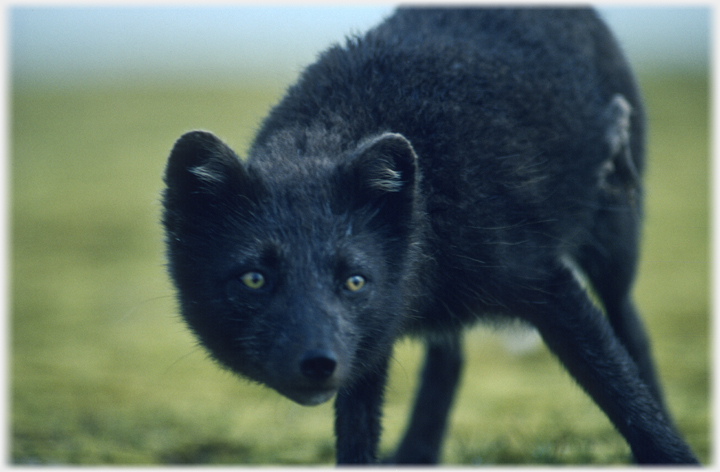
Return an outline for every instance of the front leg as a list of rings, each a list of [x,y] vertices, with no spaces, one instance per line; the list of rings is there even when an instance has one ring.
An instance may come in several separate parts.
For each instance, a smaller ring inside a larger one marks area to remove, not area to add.
[[[407,430],[392,460],[398,464],[433,464],[438,462],[442,442],[449,414],[460,378],[463,359],[462,350],[461,333],[454,332],[441,339],[431,339],[427,341],[427,354],[420,384]]]
[[[376,462],[376,456],[381,430],[381,411],[384,389],[387,377],[387,366],[388,360],[386,357],[380,365],[356,380],[353,384],[341,389],[338,393],[335,403],[336,460],[338,465],[343,464],[371,464]]]

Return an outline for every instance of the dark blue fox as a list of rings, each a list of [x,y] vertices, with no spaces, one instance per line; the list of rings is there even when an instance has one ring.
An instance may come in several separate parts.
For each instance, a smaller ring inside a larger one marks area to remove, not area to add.
[[[394,342],[403,335],[417,336],[427,343],[427,357],[408,430],[391,461],[399,463],[437,463],[446,422],[461,371],[461,330],[483,319],[519,319],[535,327],[551,351],[614,423],[639,463],[697,463],[691,451],[678,434],[665,407],[642,324],[631,299],[641,221],[644,125],[642,101],[632,74],[611,33],[591,9],[402,9],[367,33],[330,48],[308,67],[264,121],[244,161],[210,132],[189,131],[176,142],[167,164],[163,202],[169,268],[185,321],[216,360],[234,372],[268,386],[302,405],[316,405],[335,397],[338,464],[376,462],[384,385]],[[603,308],[594,305],[579,278],[588,280]]]

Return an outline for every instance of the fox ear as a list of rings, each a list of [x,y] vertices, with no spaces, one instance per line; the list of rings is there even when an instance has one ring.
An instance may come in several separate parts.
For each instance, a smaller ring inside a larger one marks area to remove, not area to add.
[[[409,141],[400,134],[392,133],[385,133],[359,145],[355,153],[355,161],[356,167],[359,172],[359,180],[366,191],[377,196],[387,193],[398,193],[413,186],[415,182],[417,162],[417,157]]]
[[[214,200],[224,200],[228,203],[239,196],[250,196],[256,186],[236,154],[218,138],[211,133],[202,131],[191,131],[180,137],[175,144],[170,154],[165,172],[164,180],[167,186],[164,196],[165,208],[178,206],[187,209],[209,204]]]
[[[226,184],[235,176],[242,175],[243,171],[242,165],[235,153],[214,135],[208,132],[200,131],[191,131],[180,137],[176,142],[170,154],[165,172],[165,182],[169,190],[186,194],[198,192],[207,193],[219,188]]]
[[[348,166],[344,171],[343,191],[348,193],[352,207],[374,207],[386,222],[401,223],[412,217],[416,206],[418,173],[417,157],[411,143],[402,135],[394,133],[385,133],[361,143],[355,151]]]

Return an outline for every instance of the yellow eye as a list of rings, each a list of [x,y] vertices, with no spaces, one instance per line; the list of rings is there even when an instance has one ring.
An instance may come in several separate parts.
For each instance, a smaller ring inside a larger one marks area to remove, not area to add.
[[[248,272],[241,277],[242,282],[248,287],[252,289],[259,289],[264,286],[265,282],[264,276],[257,272]]]
[[[350,277],[345,281],[345,287],[352,292],[356,292],[363,288],[365,284],[365,278],[359,275],[354,275]]]

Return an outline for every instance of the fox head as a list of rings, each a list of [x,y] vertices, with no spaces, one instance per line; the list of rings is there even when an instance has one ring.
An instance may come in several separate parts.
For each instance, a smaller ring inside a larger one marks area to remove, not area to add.
[[[267,385],[300,404],[313,405],[329,400],[340,388],[359,379],[388,353],[404,322],[408,274],[415,258],[419,207],[417,158],[410,143],[402,135],[387,133],[372,137],[337,155],[296,156],[274,146],[244,164],[232,150],[211,133],[196,131],[181,136],[171,152],[165,174],[163,223],[165,228],[169,272],[177,290],[182,317],[215,359],[238,374]]]

